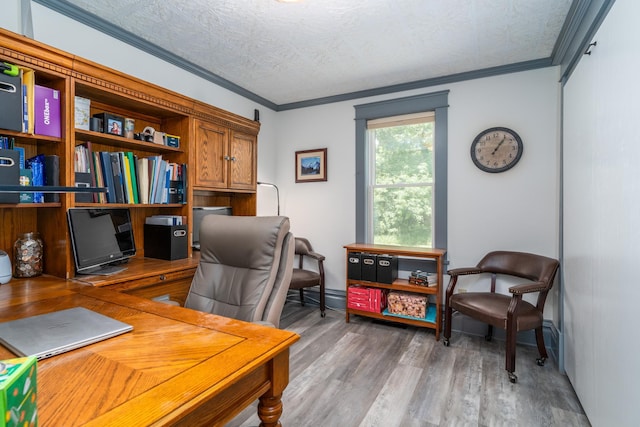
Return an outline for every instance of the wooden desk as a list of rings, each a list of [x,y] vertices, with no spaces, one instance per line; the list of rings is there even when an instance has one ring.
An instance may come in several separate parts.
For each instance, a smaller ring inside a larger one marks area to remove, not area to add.
[[[133,325],[134,331],[117,337],[38,362],[38,406],[40,426],[107,426],[222,425],[259,398],[258,413],[264,426],[277,426],[282,412],[281,395],[289,380],[289,347],[300,337],[292,332],[270,328],[156,302],[102,288],[88,286],[52,277],[40,277],[32,279],[14,280],[0,287],[0,321],[4,321],[79,306],[85,307]],[[0,345],[0,360],[15,357]]]
[[[97,287],[107,287],[108,289],[139,296],[149,299],[165,296],[183,306],[194,275],[200,259],[200,251],[194,251],[193,257],[171,261],[148,258],[133,257],[125,266],[127,270],[110,276],[88,275],[78,275],[72,280]]]

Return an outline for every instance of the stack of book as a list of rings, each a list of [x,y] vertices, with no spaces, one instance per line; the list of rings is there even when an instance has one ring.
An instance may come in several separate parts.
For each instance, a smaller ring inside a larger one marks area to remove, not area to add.
[[[414,270],[411,274],[409,278],[409,283],[421,286],[433,286],[437,284],[438,278],[436,273],[429,273],[418,270]]]
[[[187,173],[186,164],[175,163],[164,160],[161,155],[139,158],[132,152],[93,152],[91,146],[91,142],[86,142],[75,147],[75,174],[77,186],[107,187],[108,193],[100,193],[76,195],[76,202],[136,204],[186,204],[185,192],[187,180]]]

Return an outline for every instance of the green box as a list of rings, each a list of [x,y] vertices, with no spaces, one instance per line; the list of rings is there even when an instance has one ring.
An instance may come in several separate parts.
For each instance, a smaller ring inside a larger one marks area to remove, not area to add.
[[[19,426],[38,426],[37,413],[37,358],[32,356],[28,357],[11,359],[0,361],[0,407],[3,415],[0,419],[0,427]]]

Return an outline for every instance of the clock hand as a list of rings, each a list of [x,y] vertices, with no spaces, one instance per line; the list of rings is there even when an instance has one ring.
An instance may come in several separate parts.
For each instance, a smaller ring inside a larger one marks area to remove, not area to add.
[[[494,155],[496,151],[497,151],[504,142],[506,138],[507,137],[503,137],[503,138],[500,142],[495,148],[491,154]]]

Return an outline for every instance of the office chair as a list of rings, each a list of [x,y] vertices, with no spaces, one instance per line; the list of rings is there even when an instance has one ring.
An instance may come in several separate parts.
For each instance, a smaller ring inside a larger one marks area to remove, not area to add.
[[[506,361],[505,366],[512,384],[518,380],[515,372],[516,334],[520,331],[534,329],[538,350],[541,356],[537,360],[538,365],[543,366],[548,357],[544,342],[542,327],[544,306],[547,295],[553,284],[559,265],[557,260],[538,255],[520,252],[496,251],[486,254],[476,267],[452,269],[448,271],[450,279],[445,298],[445,318],[444,345],[448,347],[451,334],[451,317],[454,310],[488,324],[488,332],[484,339],[491,342],[494,326],[506,330]],[[459,276],[483,274],[491,274],[491,288],[489,292],[480,292],[454,293]],[[501,274],[525,279],[528,281],[509,287],[510,296],[496,293],[496,279]],[[523,300],[523,294],[538,292],[536,306]]]
[[[201,258],[185,302],[185,307],[236,319],[270,325],[278,327],[292,274],[294,254],[293,236],[289,231],[290,226],[289,219],[281,216],[267,217],[229,216],[208,215],[202,220],[200,230]]]
[[[325,317],[325,277],[323,264],[325,257],[313,251],[314,250],[307,238],[295,237],[295,253],[298,257],[298,268],[294,268],[289,289],[299,289],[300,301],[304,307],[304,296],[303,289],[310,287],[319,286],[320,302],[321,317]],[[315,270],[305,269],[304,260],[305,257],[315,260]]]

